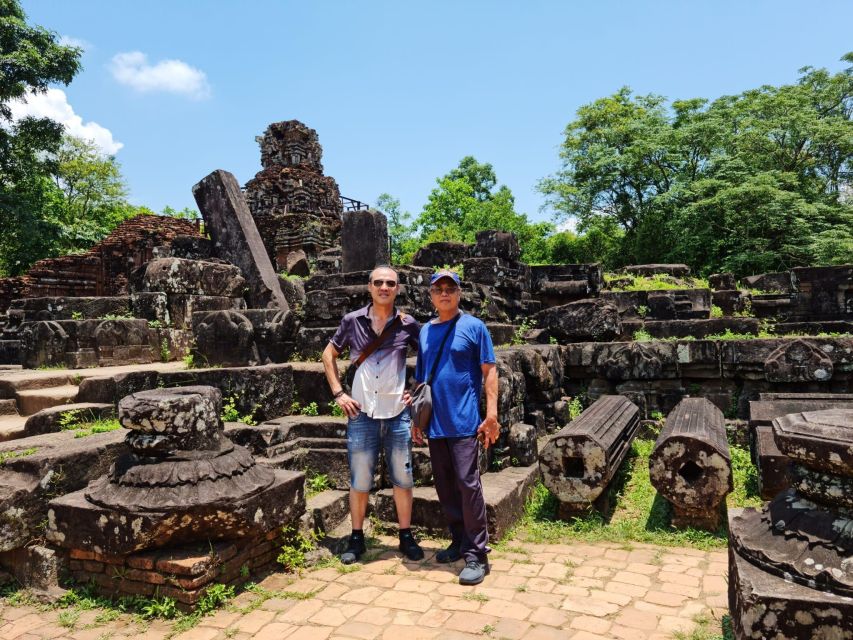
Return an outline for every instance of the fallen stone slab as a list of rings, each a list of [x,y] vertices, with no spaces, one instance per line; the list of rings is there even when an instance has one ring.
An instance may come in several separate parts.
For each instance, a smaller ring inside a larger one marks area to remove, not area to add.
[[[527,467],[510,467],[498,472],[489,472],[481,476],[486,509],[489,534],[494,540],[503,537],[524,514],[524,505],[539,475],[538,465],[531,465]],[[434,531],[446,530],[445,519],[434,487],[416,487],[412,490],[414,495],[412,521],[414,526]],[[392,489],[383,489],[376,494],[376,514],[382,521],[393,523],[397,522]]]
[[[235,177],[226,171],[216,170],[194,185],[193,194],[205,221],[205,225],[215,245],[217,256],[239,267],[249,286],[248,300],[250,308],[262,308],[274,306],[284,311],[289,311],[289,307],[266,249]]]

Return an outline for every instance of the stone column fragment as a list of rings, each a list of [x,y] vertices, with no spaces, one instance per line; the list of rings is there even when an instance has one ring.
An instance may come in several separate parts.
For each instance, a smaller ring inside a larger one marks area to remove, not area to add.
[[[205,222],[205,226],[215,244],[217,255],[239,267],[247,280],[249,291],[247,295],[249,306],[253,308],[276,307],[288,312],[289,307],[259,233],[235,177],[230,173],[223,170],[216,170],[203,179],[193,187],[193,193]]]
[[[377,265],[388,264],[390,260],[388,238],[387,221],[384,215],[380,212],[372,210],[358,210],[344,214],[341,237],[342,247],[342,272],[373,270]]]

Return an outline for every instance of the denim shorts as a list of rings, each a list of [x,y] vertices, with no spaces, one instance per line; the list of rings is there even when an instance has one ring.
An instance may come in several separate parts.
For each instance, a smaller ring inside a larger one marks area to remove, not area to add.
[[[357,491],[368,493],[372,488],[379,453],[380,441],[384,448],[385,460],[393,486],[407,489],[413,487],[411,456],[411,420],[408,408],[394,418],[374,419],[361,412],[354,418],[349,418],[347,432],[347,445],[351,488]]]

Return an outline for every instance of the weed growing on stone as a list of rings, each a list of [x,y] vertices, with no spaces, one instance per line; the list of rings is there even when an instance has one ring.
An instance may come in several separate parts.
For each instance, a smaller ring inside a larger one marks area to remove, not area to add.
[[[227,398],[223,402],[221,418],[223,422],[240,422],[250,426],[254,426],[258,423],[254,418],[254,409],[251,413],[241,416],[237,408],[238,397],[232,395]]]
[[[312,402],[305,406],[301,408],[300,414],[308,416],[319,416],[319,410],[317,402]]]
[[[291,526],[287,526],[282,529],[282,535],[284,542],[281,548],[281,552],[276,559],[287,571],[297,571],[305,567],[306,561],[306,554],[314,549],[315,544],[313,539],[301,533]]]
[[[706,613],[702,613],[694,617],[693,621],[696,625],[690,633],[686,632],[676,631],[673,635],[673,640],[727,640],[731,637],[726,632],[726,620],[716,620]],[[728,616],[723,617],[728,619]]]
[[[510,341],[510,346],[517,346],[526,344],[526,340],[525,338],[526,334],[536,326],[536,320],[525,318],[517,328],[516,328]]]
[[[160,346],[160,357],[162,362],[169,362],[171,359],[171,351],[168,339],[164,337],[161,341]]]
[[[722,308],[716,305],[711,305],[710,316],[712,318],[722,318],[724,314]]]
[[[7,460],[24,457],[31,455],[37,452],[37,448],[35,447],[25,449],[16,451],[0,451],[0,466],[3,466]]]
[[[483,602],[489,602],[489,597],[482,593],[466,592],[462,597],[466,600],[472,601]]]
[[[329,489],[330,485],[328,474],[317,473],[309,469],[306,472],[306,478],[305,485],[307,497],[311,497]]]
[[[334,401],[328,403],[330,415],[337,417],[343,417],[346,415],[342,408]]]
[[[651,341],[653,339],[650,333],[644,329],[640,329],[635,331],[632,337],[634,341],[639,342]]]
[[[111,418],[109,419],[97,419],[87,422],[81,422],[73,424],[69,426],[61,426],[61,430],[74,430],[74,438],[80,438],[90,436],[96,434],[117,430],[122,428],[117,418]]]

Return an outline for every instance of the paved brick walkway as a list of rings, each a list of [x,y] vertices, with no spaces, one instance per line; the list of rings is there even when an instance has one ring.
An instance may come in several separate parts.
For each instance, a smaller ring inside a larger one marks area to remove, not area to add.
[[[260,584],[269,591],[305,594],[305,599],[260,596],[247,591],[236,598],[229,608],[203,618],[197,626],[174,637],[181,640],[216,640],[220,639],[291,640],[424,640],[499,639],[516,640],[591,640],[613,638],[628,640],[664,640],[678,631],[690,632],[701,614],[712,617],[710,628],[719,632],[719,620],[727,610],[726,551],[703,552],[691,549],[634,545],[629,549],[615,544],[524,544],[493,552],[491,575],[478,587],[461,587],[455,580],[461,566],[437,565],[432,558],[441,543],[426,541],[427,559],[420,563],[403,562],[393,550],[394,538],[381,539],[388,550],[356,571],[341,574],[336,567],[304,572],[301,576],[274,573]],[[107,622],[97,621],[100,611],[83,611],[72,628],[62,626],[59,611],[40,611],[32,606],[5,607],[0,612],[0,639],[5,640],[77,639],[83,640],[136,637],[154,640],[174,633],[170,622],[154,621],[145,628],[126,615]]]

